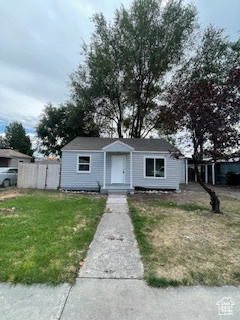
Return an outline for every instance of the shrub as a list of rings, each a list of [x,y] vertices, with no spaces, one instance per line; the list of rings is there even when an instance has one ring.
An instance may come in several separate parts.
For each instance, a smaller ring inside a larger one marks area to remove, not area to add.
[[[226,175],[226,184],[231,185],[240,185],[240,175],[239,173],[229,172]]]

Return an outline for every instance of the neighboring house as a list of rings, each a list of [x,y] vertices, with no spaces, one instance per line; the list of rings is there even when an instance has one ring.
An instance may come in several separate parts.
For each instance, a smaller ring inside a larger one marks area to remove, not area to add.
[[[230,161],[225,161],[219,162],[217,167],[218,171],[217,182],[221,184],[223,184],[227,183],[227,174],[231,172],[239,175],[240,173],[240,158],[238,157],[234,157],[229,160]]]
[[[51,164],[49,165],[56,164],[61,164],[61,160],[57,158],[35,158],[35,163],[38,164]]]
[[[62,148],[62,159],[61,188],[67,190],[94,190],[101,189],[101,193],[120,192],[133,192],[135,188],[158,189],[179,190],[179,184],[185,182],[185,159],[182,155],[178,160],[171,155],[178,150],[171,145],[164,139],[130,139],[108,138],[84,137],[78,137]]]
[[[212,159],[213,158],[204,158],[204,160],[200,163],[199,168],[199,172],[203,181],[206,183],[213,184],[213,185],[218,184],[225,184],[227,179],[226,178],[227,173],[232,172],[238,174],[240,174],[240,160],[239,156],[234,156],[228,160],[217,160],[215,164]],[[188,161],[188,171],[189,181],[197,181],[197,178],[194,171],[194,166],[191,158]]]
[[[21,163],[30,163],[32,158],[32,157],[11,149],[0,149],[0,167],[18,167],[18,164]]]

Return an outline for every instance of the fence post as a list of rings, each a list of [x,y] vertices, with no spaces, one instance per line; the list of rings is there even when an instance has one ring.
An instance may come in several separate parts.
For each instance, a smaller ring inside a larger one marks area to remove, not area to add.
[[[45,189],[47,189],[47,185],[48,173],[48,164],[46,165],[46,169],[45,182]]]

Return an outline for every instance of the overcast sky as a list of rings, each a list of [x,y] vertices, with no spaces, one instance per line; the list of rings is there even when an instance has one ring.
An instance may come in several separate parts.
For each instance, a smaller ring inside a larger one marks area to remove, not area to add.
[[[4,131],[5,125],[14,120],[22,122],[27,132],[32,133],[45,104],[50,101],[54,104],[59,104],[67,100],[68,94],[68,75],[75,70],[80,60],[80,53],[82,40],[88,42],[93,30],[93,25],[89,18],[95,13],[102,12],[107,20],[113,19],[114,11],[122,4],[128,8],[132,0],[22,0],[0,0],[0,28],[1,32],[0,43],[0,133]],[[199,13],[199,21],[203,27],[211,23],[218,27],[225,28],[232,39],[236,41],[240,24],[239,20],[240,10],[240,0],[195,0]]]

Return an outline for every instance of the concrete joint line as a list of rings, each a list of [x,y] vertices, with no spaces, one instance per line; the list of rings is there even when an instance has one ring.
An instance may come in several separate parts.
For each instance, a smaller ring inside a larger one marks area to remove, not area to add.
[[[63,290],[63,291],[60,295],[57,306],[55,314],[51,317],[51,320],[60,320],[64,310],[66,304],[71,291],[73,286],[66,285],[66,286]]]
[[[123,280],[128,281],[138,281],[140,280],[145,282],[145,281],[142,277],[136,278],[124,278],[126,277],[118,278],[111,278],[97,277],[91,276],[93,277],[86,277],[82,276],[77,278],[80,280],[80,279],[91,280],[101,280],[106,281],[104,280],[115,281]]]

